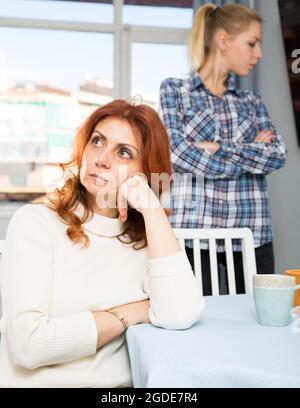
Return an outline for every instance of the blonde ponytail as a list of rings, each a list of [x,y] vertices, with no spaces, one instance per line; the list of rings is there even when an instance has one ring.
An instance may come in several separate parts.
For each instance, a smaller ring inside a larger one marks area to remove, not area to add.
[[[208,3],[199,8],[195,16],[189,40],[189,55],[192,71],[199,71],[204,64],[207,57],[211,51],[213,46],[214,35],[219,28],[224,29],[229,35],[236,35],[247,29],[251,22],[256,21],[261,24],[263,22],[261,17],[253,9],[241,4],[227,4],[223,7],[219,7],[211,3]]]
[[[217,9],[217,6],[211,3],[208,3],[198,9],[195,16],[189,40],[189,55],[191,66],[193,71],[198,71],[203,64],[205,60],[206,56],[205,43],[205,33],[207,29],[207,20],[210,15]]]

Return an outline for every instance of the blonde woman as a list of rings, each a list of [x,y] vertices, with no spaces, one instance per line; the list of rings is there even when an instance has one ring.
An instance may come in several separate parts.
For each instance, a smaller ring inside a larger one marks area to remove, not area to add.
[[[172,194],[172,208],[171,223],[174,227],[195,228],[213,228],[248,227],[253,231],[258,273],[274,273],[273,238],[266,179],[266,175],[282,167],[286,160],[286,148],[270,119],[262,98],[252,92],[238,89],[235,83],[235,75],[246,76],[253,70],[262,57],[262,18],[253,10],[241,4],[228,4],[221,8],[209,3],[199,9],[195,17],[191,33],[189,46],[192,74],[186,79],[168,78],[162,82],[160,92],[161,117],[166,127],[170,139],[172,164],[175,172]],[[238,293],[244,292],[243,270],[240,243],[233,244],[236,275],[236,284]],[[209,259],[207,248],[203,243],[202,262],[204,294],[211,294]],[[224,279],[223,285],[226,292],[226,261],[224,243],[219,241],[217,248],[220,278]],[[189,242],[186,250],[192,264],[192,250]]]

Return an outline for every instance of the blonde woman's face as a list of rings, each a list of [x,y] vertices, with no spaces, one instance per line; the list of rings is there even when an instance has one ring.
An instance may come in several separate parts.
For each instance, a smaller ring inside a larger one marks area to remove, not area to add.
[[[116,200],[120,185],[129,177],[136,173],[142,172],[142,167],[141,150],[137,138],[133,132],[131,127],[126,121],[113,118],[108,118],[97,124],[84,151],[80,175],[81,182],[93,197],[99,208],[113,206],[116,204]]]
[[[263,55],[262,54],[261,44],[262,40],[262,27],[260,23],[256,22],[252,22],[247,30],[235,36],[228,38],[224,52],[224,57],[230,72],[231,71],[235,72],[238,75],[245,76],[249,74],[255,67]]]

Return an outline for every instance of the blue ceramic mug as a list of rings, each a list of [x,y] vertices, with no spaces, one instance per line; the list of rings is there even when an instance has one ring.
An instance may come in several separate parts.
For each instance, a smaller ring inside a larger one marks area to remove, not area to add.
[[[253,275],[253,293],[258,323],[263,325],[274,326],[285,326],[289,324],[291,314],[293,314],[295,310],[300,309],[300,306],[293,308],[293,304],[296,290],[300,289],[300,285],[296,285],[296,278],[292,276],[280,275]]]

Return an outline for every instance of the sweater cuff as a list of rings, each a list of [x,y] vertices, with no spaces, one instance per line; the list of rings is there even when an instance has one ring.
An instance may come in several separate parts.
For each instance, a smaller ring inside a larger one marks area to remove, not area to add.
[[[181,251],[173,255],[168,256],[155,259],[148,260],[149,272],[152,277],[159,276],[164,277],[177,275],[183,272],[191,269],[191,266],[187,257],[185,251]]]
[[[90,311],[83,311],[67,317],[55,318],[56,340],[56,348],[60,348],[64,349],[62,361],[68,361],[83,358],[95,354],[97,347],[97,329],[95,319]]]
[[[97,343],[97,330],[96,323],[92,314],[90,311],[84,311],[71,316],[51,318],[44,316],[40,318],[39,326],[38,330],[31,330],[36,326],[35,317],[31,316],[27,317],[12,319],[6,319],[7,327],[6,333],[11,346],[12,353],[14,357],[15,363],[29,369],[37,368],[43,366],[65,363],[87,357],[96,353]]]
[[[93,312],[87,311],[77,314],[77,323],[81,330],[78,333],[78,328],[76,331],[78,346],[78,354],[77,358],[81,358],[95,354],[97,350],[97,345],[98,335],[96,323],[92,313]]]

